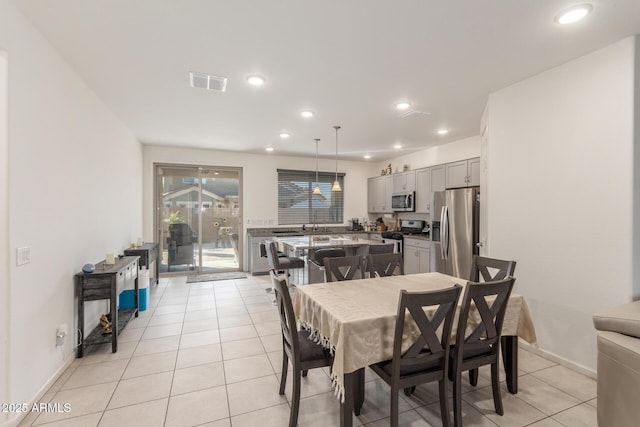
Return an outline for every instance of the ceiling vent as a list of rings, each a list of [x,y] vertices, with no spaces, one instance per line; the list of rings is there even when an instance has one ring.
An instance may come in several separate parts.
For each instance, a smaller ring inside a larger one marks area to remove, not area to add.
[[[399,115],[400,118],[411,120],[420,119],[427,117],[431,113],[414,110],[407,110]]]
[[[194,72],[189,72],[190,79],[190,83],[191,87],[217,91],[221,92],[225,92],[228,78],[224,77],[217,76]]]

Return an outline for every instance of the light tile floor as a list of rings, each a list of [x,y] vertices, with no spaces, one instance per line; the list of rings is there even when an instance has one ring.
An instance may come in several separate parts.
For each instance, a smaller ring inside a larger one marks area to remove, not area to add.
[[[151,306],[128,324],[120,336],[118,353],[111,353],[109,345],[90,348],[83,359],[76,359],[43,397],[42,403],[71,403],[71,412],[30,413],[19,426],[140,426],[279,427],[288,425],[291,389],[289,380],[285,396],[278,395],[279,375],[281,368],[281,338],[277,313],[264,289],[270,286],[268,276],[243,279],[186,284],[186,277],[163,278],[157,287],[151,288]],[[474,388],[466,384],[463,393],[463,420],[465,426],[596,426],[596,381],[528,352],[520,350],[520,389],[517,395],[508,394],[503,382],[504,417],[494,413],[488,369],[481,369],[478,386]],[[332,391],[327,369],[315,369],[303,380],[299,427],[339,426],[339,405]],[[400,396],[400,426],[441,426],[436,383],[418,387],[411,398]],[[368,369],[366,375],[366,400],[360,416],[354,418],[354,426],[380,427],[389,425],[389,387]]]

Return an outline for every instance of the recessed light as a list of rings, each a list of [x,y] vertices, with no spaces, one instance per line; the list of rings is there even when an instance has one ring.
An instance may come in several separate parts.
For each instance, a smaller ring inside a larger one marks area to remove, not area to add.
[[[439,129],[441,130],[437,130],[437,134],[440,135],[445,135],[449,133],[449,130],[447,129]]]
[[[247,82],[252,85],[255,86],[261,86],[265,84],[266,80],[263,76],[257,75],[251,75],[247,77]]]
[[[368,154],[363,156],[365,160],[366,159],[370,159],[371,157],[372,156]]]
[[[267,147],[265,150],[269,152],[275,151],[274,150],[274,148],[272,147]]]
[[[584,18],[594,7],[590,4],[582,4],[580,5],[574,6],[562,12],[556,17],[556,21],[561,24],[571,24],[576,22]]]
[[[302,117],[306,118],[310,118],[313,117],[314,113],[311,111],[303,111],[300,113]]]
[[[411,105],[410,103],[406,102],[401,102],[399,103],[398,103],[394,106],[399,110],[404,110],[408,109]]]
[[[392,147],[395,149],[400,149],[402,148],[402,144],[398,143],[397,143]]]
[[[282,132],[279,134],[280,138],[284,139],[288,139],[290,137],[290,133],[286,132]]]

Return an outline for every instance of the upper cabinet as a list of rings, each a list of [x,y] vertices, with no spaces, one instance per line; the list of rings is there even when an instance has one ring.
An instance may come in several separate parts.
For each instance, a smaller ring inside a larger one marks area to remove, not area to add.
[[[411,192],[416,190],[416,171],[407,171],[409,172],[398,173],[393,175],[393,193]]]
[[[466,160],[445,164],[446,188],[457,188],[475,186],[480,186],[480,158],[475,158]]]
[[[367,196],[368,202],[368,212],[377,213],[385,213],[392,212],[391,201],[391,197],[393,190],[393,176],[391,175],[368,178],[368,192]]]
[[[430,213],[431,209],[431,204],[433,199],[432,192],[445,191],[445,169],[443,165],[442,165],[419,169],[415,171],[416,192],[415,209],[416,213]]]

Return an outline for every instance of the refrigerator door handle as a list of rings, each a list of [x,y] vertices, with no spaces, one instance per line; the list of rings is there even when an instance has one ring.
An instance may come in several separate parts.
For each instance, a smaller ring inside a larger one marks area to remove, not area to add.
[[[444,260],[448,259],[449,245],[449,240],[448,207],[443,205],[441,213],[441,255]]]

